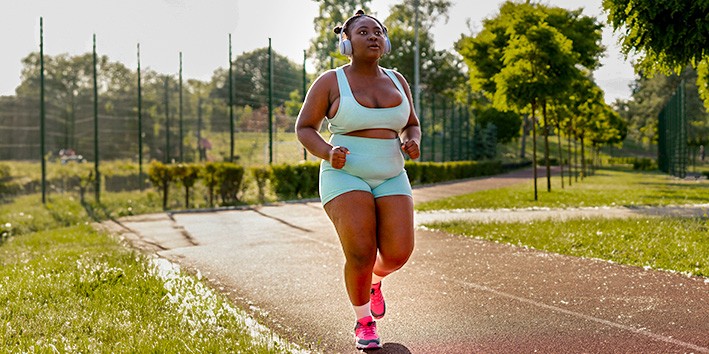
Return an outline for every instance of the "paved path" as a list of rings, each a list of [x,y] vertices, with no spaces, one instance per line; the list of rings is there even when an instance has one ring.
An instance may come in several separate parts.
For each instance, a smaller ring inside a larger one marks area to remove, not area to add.
[[[385,280],[383,287],[388,306],[387,317],[379,322],[380,333],[385,343],[383,353],[709,353],[709,283],[706,279],[553,254],[417,229],[416,249],[409,263],[401,270]],[[151,250],[192,270],[200,270],[216,288],[222,288],[236,302],[282,336],[312,345],[313,349],[328,353],[352,353],[352,313],[344,288],[342,276],[343,255],[335,232],[318,201],[238,210],[195,213],[157,214],[121,219],[124,229],[118,229],[138,247]],[[502,179],[478,179],[414,190],[418,202],[430,195],[445,196],[506,183],[522,177],[512,175]]]

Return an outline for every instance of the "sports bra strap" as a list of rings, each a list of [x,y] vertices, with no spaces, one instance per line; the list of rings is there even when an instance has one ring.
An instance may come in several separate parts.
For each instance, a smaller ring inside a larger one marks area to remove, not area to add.
[[[345,73],[343,69],[343,67],[338,67],[336,70],[337,79],[339,91],[341,96],[344,97],[354,97],[350,87]]]
[[[393,71],[388,69],[384,69],[384,72],[389,76],[396,86],[404,98],[406,98],[406,93],[401,84],[399,80],[396,76]]]

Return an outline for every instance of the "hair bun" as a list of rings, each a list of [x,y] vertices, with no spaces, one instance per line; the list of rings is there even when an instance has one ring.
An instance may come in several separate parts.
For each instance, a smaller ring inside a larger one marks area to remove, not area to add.
[[[341,26],[336,26],[333,30],[333,32],[339,35],[342,31],[343,27]]]
[[[365,15],[365,12],[361,9],[359,9],[355,14],[355,16]]]

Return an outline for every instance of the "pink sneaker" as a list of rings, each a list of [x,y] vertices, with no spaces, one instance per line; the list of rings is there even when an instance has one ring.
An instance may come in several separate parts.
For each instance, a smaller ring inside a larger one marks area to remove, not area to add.
[[[365,349],[382,348],[381,344],[380,339],[376,331],[376,323],[371,316],[367,316],[358,320],[355,327],[355,345],[357,349]]]
[[[370,311],[375,319],[380,319],[384,317],[386,311],[386,307],[384,299],[381,290],[381,281],[375,284],[372,284],[370,292]]]

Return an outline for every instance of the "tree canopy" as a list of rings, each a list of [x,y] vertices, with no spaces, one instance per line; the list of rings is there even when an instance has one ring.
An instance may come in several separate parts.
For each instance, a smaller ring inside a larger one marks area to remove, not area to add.
[[[709,1],[667,1],[645,0],[603,0],[603,6],[608,14],[608,21],[621,35],[622,51],[627,55],[637,55],[637,63],[640,69],[645,71],[669,73],[671,71],[679,72],[687,65],[696,66],[709,55],[709,22],[706,18],[709,14]]]

